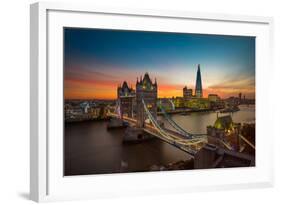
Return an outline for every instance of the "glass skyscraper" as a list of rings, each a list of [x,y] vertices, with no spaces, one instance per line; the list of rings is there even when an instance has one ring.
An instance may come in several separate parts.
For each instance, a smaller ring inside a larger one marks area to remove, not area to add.
[[[200,68],[200,64],[198,64],[197,74],[196,79],[195,96],[200,98],[203,97],[202,85],[201,74]]]

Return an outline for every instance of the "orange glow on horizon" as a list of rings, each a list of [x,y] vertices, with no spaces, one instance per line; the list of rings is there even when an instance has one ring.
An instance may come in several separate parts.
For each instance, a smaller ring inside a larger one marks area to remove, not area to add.
[[[65,80],[64,89],[64,99],[96,99],[113,100],[117,98],[117,90],[118,84],[114,82],[103,82],[93,81],[71,80]],[[232,96],[237,96],[240,92],[248,98],[255,98],[255,90],[251,88],[246,88],[241,90],[233,89],[212,89],[208,88],[203,90],[203,98],[207,98],[209,94],[216,94],[222,98],[226,98]],[[174,85],[164,84],[162,85],[158,85],[158,97],[162,98],[183,97],[183,90],[184,85]],[[195,91],[193,88],[193,95]],[[132,88],[135,89],[135,87]]]

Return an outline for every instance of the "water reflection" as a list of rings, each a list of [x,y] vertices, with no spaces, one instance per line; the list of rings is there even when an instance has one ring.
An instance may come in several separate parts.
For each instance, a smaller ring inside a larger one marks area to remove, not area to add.
[[[185,160],[190,157],[184,152],[162,141],[157,139],[135,144],[124,144],[122,141],[125,129],[107,131],[106,127],[107,122],[101,121],[97,122],[89,121],[85,122],[70,123],[65,125],[65,147],[64,151],[65,161],[65,175],[99,174],[106,173],[131,172],[144,171],[148,171],[152,165],[162,165],[181,160]],[[213,125],[217,115],[214,111],[210,113],[195,113],[188,115],[173,115],[172,118],[182,127],[192,133],[206,133],[206,126]],[[234,122],[245,122],[255,120],[255,107],[240,106],[240,111],[232,114]],[[166,122],[164,122],[166,126],[170,128],[170,125]]]

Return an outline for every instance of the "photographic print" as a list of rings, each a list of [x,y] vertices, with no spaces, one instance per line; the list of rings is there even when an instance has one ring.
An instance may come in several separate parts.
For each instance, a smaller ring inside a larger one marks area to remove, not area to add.
[[[65,27],[63,31],[64,35],[64,153],[64,176],[79,175],[125,173],[140,172],[243,167],[250,167],[255,166],[255,37],[206,34],[145,31],[138,31]]]

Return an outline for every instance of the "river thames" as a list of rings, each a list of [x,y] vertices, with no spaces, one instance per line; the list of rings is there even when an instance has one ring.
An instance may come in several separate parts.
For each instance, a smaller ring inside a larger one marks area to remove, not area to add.
[[[163,165],[182,160],[186,160],[190,158],[188,154],[158,139],[154,139],[139,143],[124,144],[122,141],[124,135],[125,129],[107,130],[107,121],[84,121],[86,122],[66,123],[65,127],[64,158],[64,175],[106,174],[111,173],[149,171],[152,165]],[[192,133],[206,133],[206,127],[209,125],[213,125],[217,117],[216,112],[208,112],[204,113],[193,113],[186,115],[176,114],[172,116],[173,120],[183,128]],[[255,121],[255,106],[240,106],[240,111],[233,113],[232,118],[234,122],[251,122]],[[164,121],[166,127],[171,128],[168,123]],[[162,120],[162,116],[157,117]],[[219,114],[223,115],[227,114]]]

